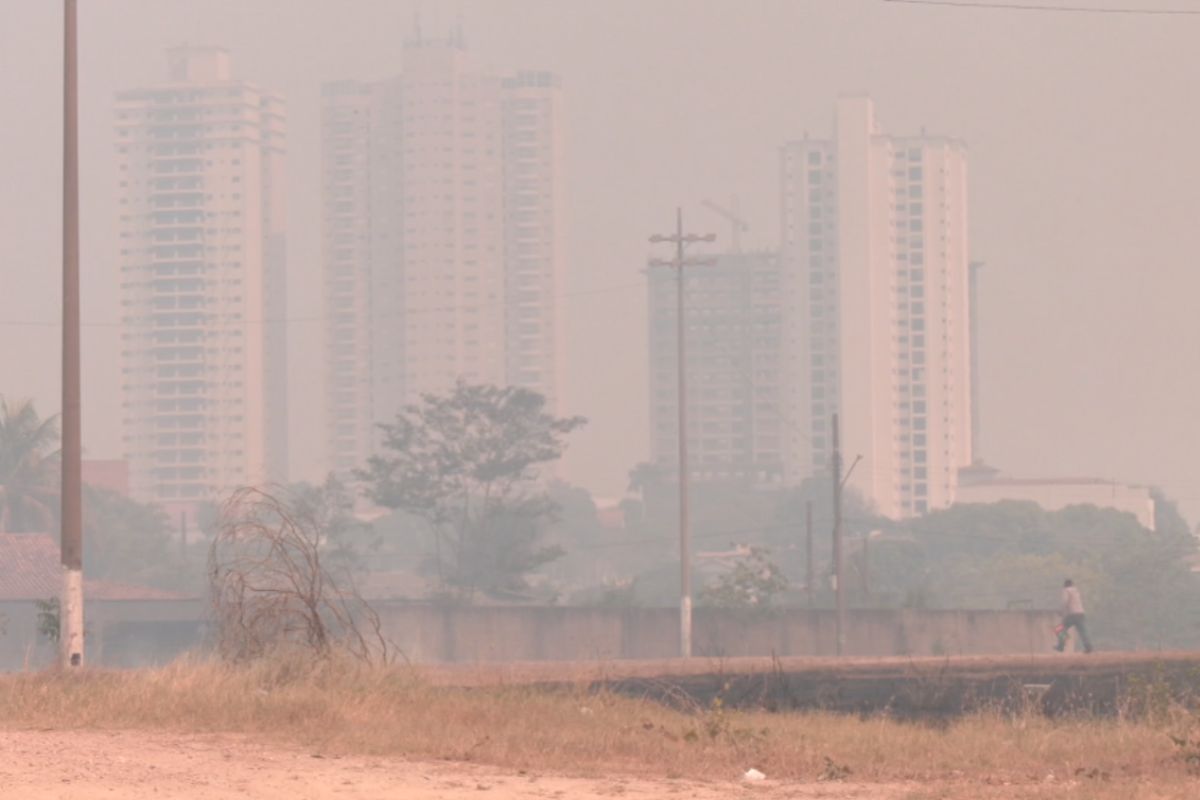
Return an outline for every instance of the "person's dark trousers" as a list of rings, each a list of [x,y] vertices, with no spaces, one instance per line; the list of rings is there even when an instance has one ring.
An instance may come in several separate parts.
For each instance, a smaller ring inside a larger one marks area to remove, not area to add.
[[[1085,652],[1089,653],[1093,650],[1086,628],[1084,614],[1069,614],[1064,617],[1062,625],[1062,629],[1059,635],[1056,650],[1062,652],[1065,648],[1069,630],[1073,627],[1077,630],[1080,639],[1084,647]]]

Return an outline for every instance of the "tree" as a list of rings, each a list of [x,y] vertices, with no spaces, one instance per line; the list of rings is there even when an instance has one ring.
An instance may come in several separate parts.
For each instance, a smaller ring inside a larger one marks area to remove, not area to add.
[[[776,552],[776,562],[796,585],[803,585],[807,574],[805,532],[807,507],[811,502],[814,545],[814,560],[813,571],[818,597],[829,594],[828,600],[833,601],[829,577],[832,571],[832,546],[833,520],[832,483],[827,473],[806,479],[797,487],[779,492],[774,500],[770,522],[764,529],[763,541]],[[843,532],[847,542],[864,536],[884,522],[870,505],[852,486],[843,491]]]
[[[50,530],[55,526],[57,499],[59,495],[59,453],[57,449],[59,434],[56,416],[45,419],[39,418],[32,402],[25,401],[12,405],[0,397],[0,532],[34,532]]]
[[[1190,647],[1200,643],[1200,578],[1188,568],[1198,549],[1186,523],[1169,502],[1157,496],[1158,518],[1154,532],[1143,527],[1132,514],[1083,504],[1049,512],[1030,502],[1007,501],[991,504],[955,506],[914,520],[886,525],[883,537],[872,545],[872,583],[881,592],[875,598],[903,605],[916,598],[922,604],[951,608],[1057,607],[1063,579],[1071,577],[1083,590],[1091,628],[1100,646],[1133,648]]]
[[[770,606],[775,597],[787,588],[789,582],[780,569],[771,559],[769,550],[758,547],[749,547],[744,556],[740,557],[729,571],[719,577],[717,581],[702,589],[700,599],[703,603],[722,608],[765,608]]]
[[[321,544],[324,558],[332,569],[353,570],[361,569],[365,564],[366,550],[378,550],[379,542],[370,524],[361,521],[354,515],[354,496],[341,480],[331,473],[322,484],[297,483],[289,486],[281,496],[298,515],[313,522],[322,534]]]
[[[638,521],[654,520],[663,516],[663,511],[671,508],[668,496],[668,490],[673,490],[675,483],[670,481],[661,466],[648,462],[640,462],[629,471],[627,491],[637,495],[636,506],[630,504],[630,510],[634,511]]]
[[[166,589],[189,592],[200,591],[203,581],[203,567],[200,558],[191,562],[175,542],[171,520],[163,509],[156,505],[140,503],[114,491],[85,486],[83,499],[85,570],[90,578],[145,585]]]
[[[552,481],[546,492],[556,508],[554,517],[547,526],[546,539],[548,543],[559,546],[566,554],[553,565],[552,577],[562,585],[587,585],[601,583],[617,571],[610,557],[613,553],[609,543],[608,532],[602,526],[593,497],[587,490],[558,481]]]
[[[528,389],[459,383],[446,395],[425,394],[419,402],[405,407],[392,424],[383,425],[385,455],[373,457],[357,476],[366,483],[368,497],[384,507],[406,511],[426,521],[434,539],[433,567],[444,590],[468,600],[478,590],[494,594],[519,592],[527,588],[526,575],[562,554],[560,548],[540,544],[545,527],[555,517],[556,507],[539,481],[539,468],[560,458],[565,448],[565,437],[586,422],[580,417],[558,418],[546,411],[544,397]]]

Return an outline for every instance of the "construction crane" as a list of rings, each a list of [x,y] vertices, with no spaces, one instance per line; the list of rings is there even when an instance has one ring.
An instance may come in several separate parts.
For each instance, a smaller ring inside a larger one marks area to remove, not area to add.
[[[733,197],[731,201],[731,209],[721,206],[708,199],[703,200],[703,205],[728,220],[731,225],[731,252],[737,253],[741,252],[740,234],[749,231],[749,227],[745,220],[740,216],[740,209],[737,197]]]

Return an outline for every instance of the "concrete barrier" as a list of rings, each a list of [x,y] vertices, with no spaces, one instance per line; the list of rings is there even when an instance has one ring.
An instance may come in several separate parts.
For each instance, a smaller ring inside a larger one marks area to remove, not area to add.
[[[411,660],[419,662],[496,662],[553,660],[656,659],[678,655],[678,612],[674,609],[630,609],[559,607],[455,607],[385,603],[377,606],[386,633]],[[935,611],[905,610],[855,610],[848,613],[845,656],[969,655],[1043,653],[1053,644],[1054,611]],[[694,621],[695,655],[711,657],[767,656],[831,656],[836,653],[835,618],[833,610],[743,611],[698,609]]]
[[[503,606],[451,607],[424,604],[375,602],[385,633],[411,661],[472,663],[526,661],[588,661],[622,659],[667,659],[679,655],[679,618],[677,609]],[[1045,653],[1051,648],[1056,614],[1046,611],[977,611],[851,610],[848,616],[846,656],[923,656]],[[161,664],[204,644],[204,606],[199,602],[137,602],[93,602],[88,604],[89,663],[99,666],[125,667]],[[779,610],[747,612],[698,608],[694,620],[694,655],[705,657],[778,656],[831,656],[835,654],[835,618],[832,610]],[[0,604],[0,671],[44,666],[54,661],[55,647],[37,633],[34,603]]]

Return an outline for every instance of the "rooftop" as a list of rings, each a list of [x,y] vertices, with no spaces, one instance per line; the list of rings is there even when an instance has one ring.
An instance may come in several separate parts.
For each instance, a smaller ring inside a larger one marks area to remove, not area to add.
[[[59,545],[49,534],[0,534],[0,601],[21,601],[44,600],[60,596],[62,584],[62,576]],[[166,601],[191,599],[181,594],[152,588],[84,578],[84,599],[112,601]]]

